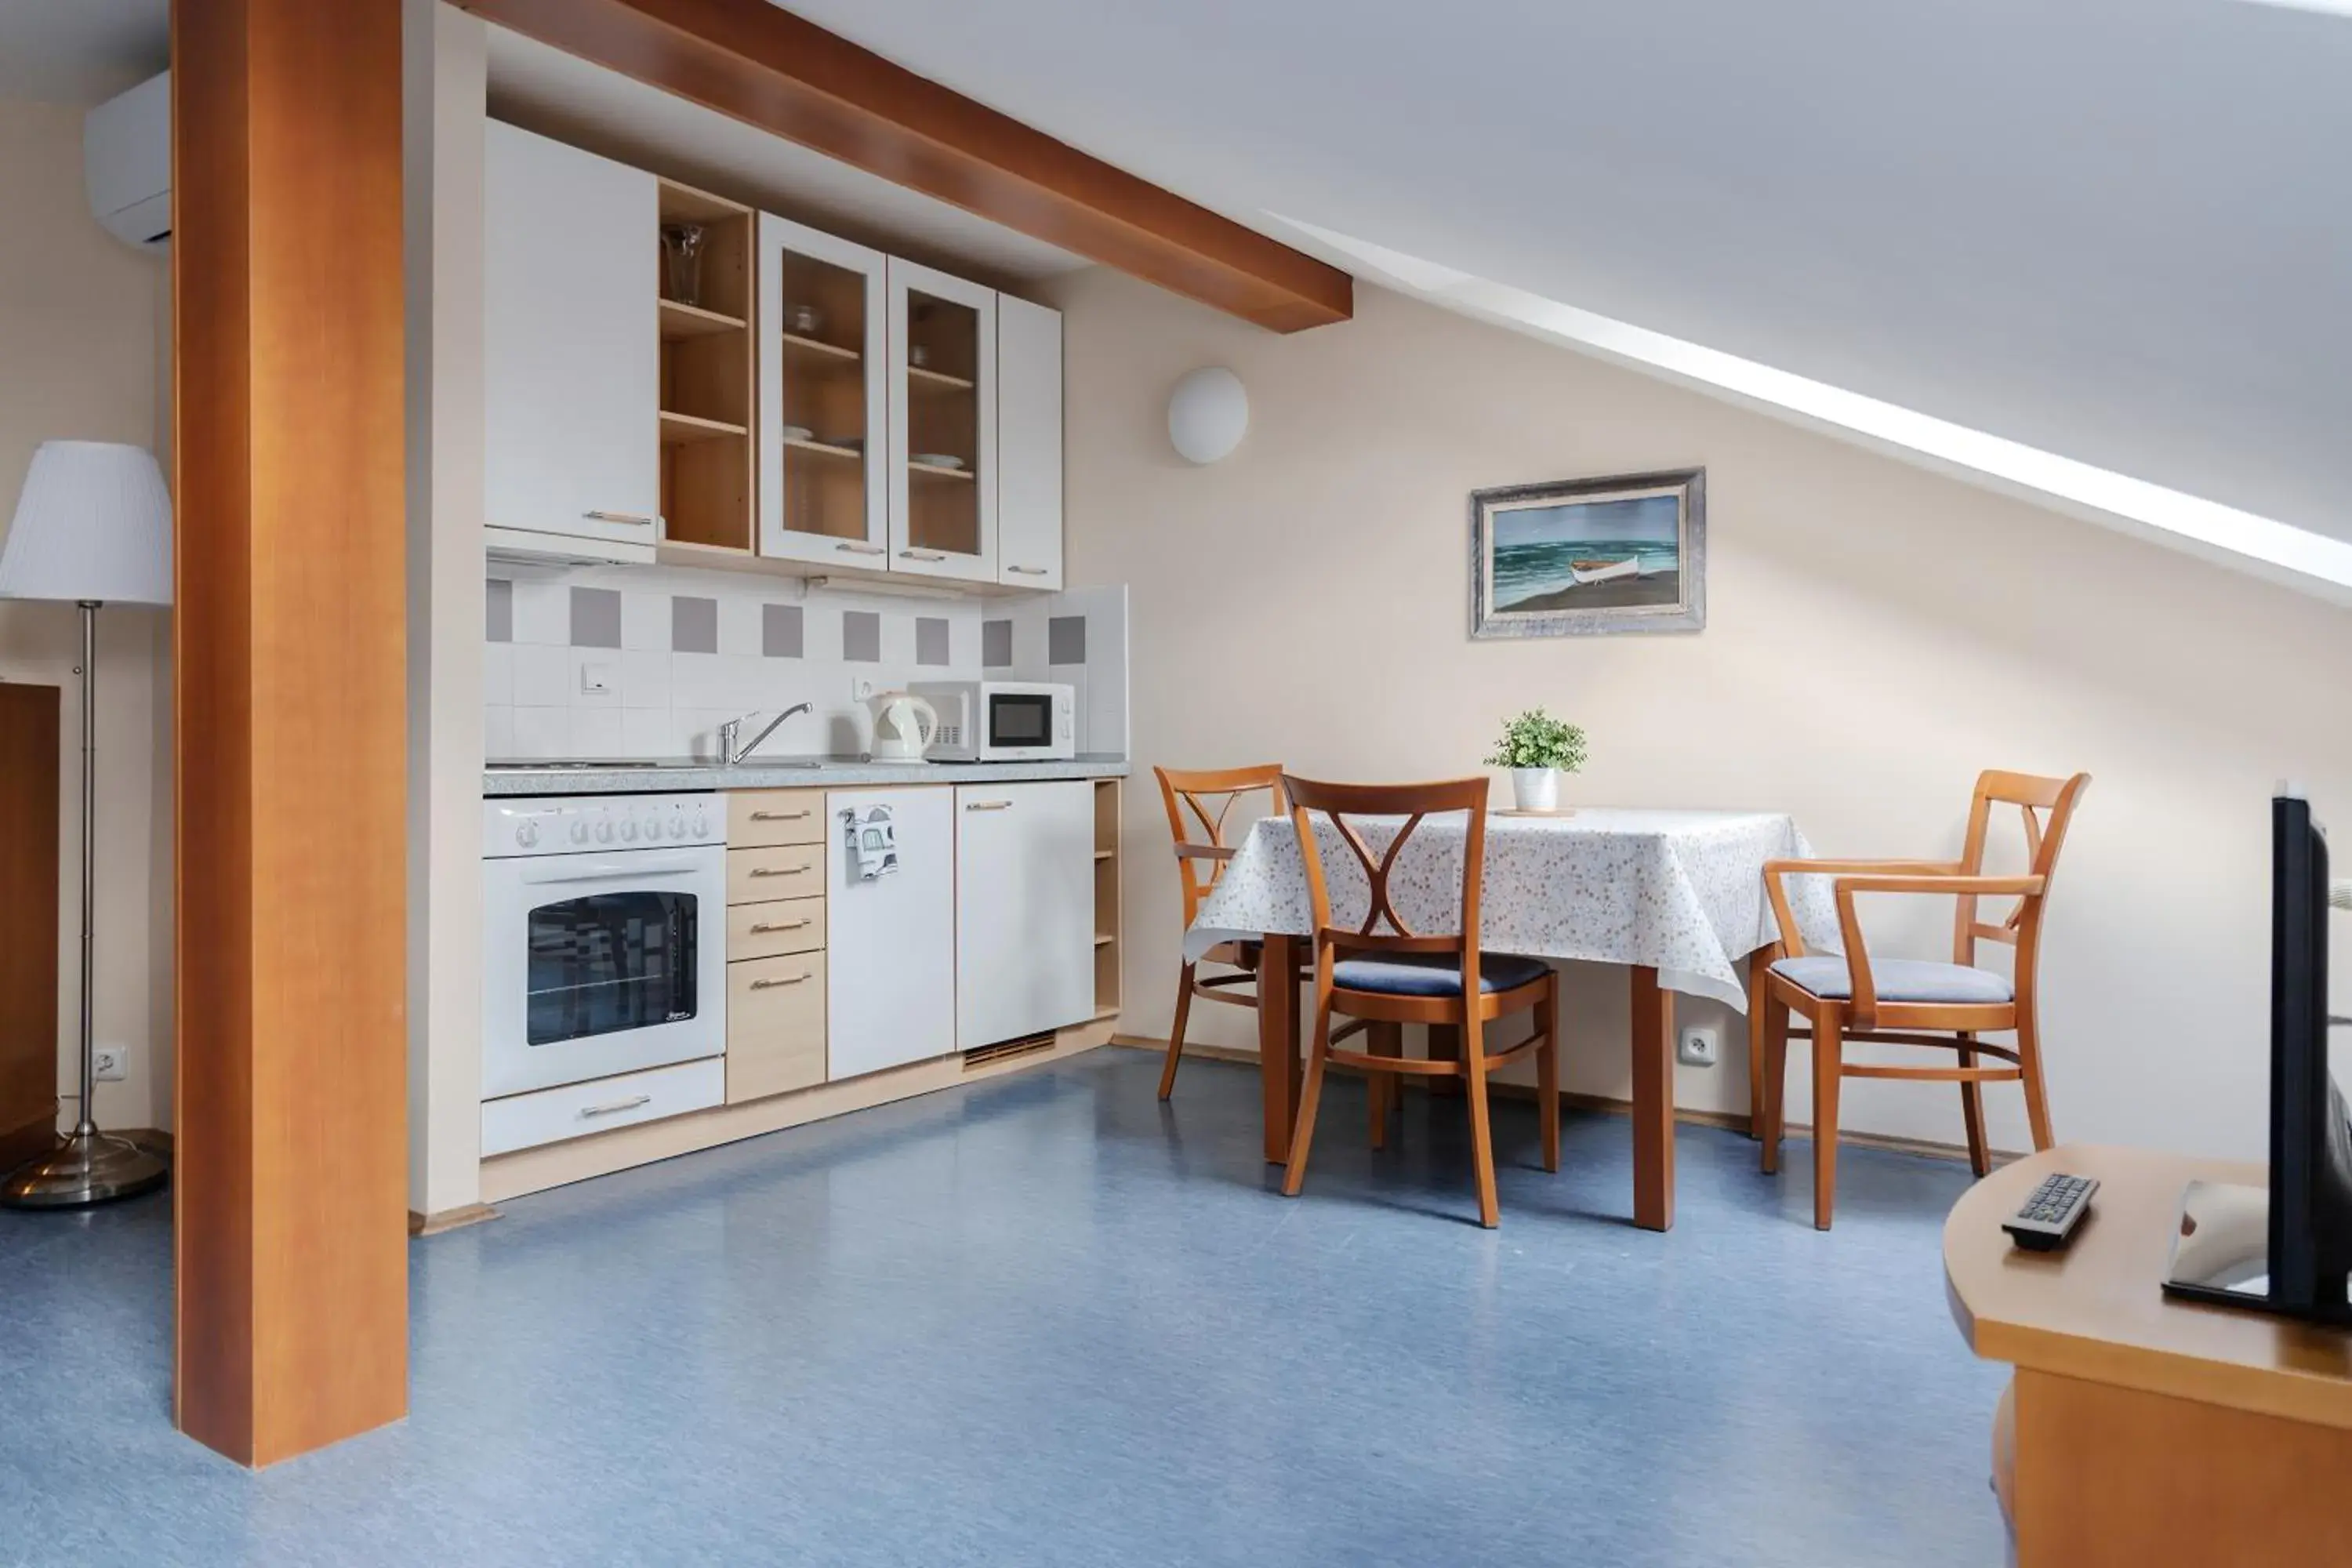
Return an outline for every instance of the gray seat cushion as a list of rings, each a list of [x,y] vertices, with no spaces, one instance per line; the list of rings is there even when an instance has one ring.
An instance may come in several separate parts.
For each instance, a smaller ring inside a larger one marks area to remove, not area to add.
[[[1957,1005],[1999,1005],[2011,1003],[2015,997],[2011,980],[1990,971],[1947,963],[1898,959],[1874,959],[1870,964],[1877,998],[1882,1002]],[[1846,959],[1840,955],[1810,955],[1777,961],[1772,972],[1819,997],[1840,1000],[1851,999],[1852,983]]]
[[[1461,990],[1460,960],[1454,954],[1435,953],[1340,960],[1334,967],[1334,983],[1342,988],[1408,996],[1459,996]],[[1510,990],[1541,978],[1549,966],[1541,960],[1519,955],[1487,952],[1480,954],[1480,990],[1485,993]]]

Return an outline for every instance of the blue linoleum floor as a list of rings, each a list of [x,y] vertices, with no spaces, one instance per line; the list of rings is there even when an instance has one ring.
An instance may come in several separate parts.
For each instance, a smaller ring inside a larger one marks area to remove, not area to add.
[[[1188,1062],[1171,1108],[1153,1100],[1156,1057],[1112,1048],[1066,1063],[509,1204],[503,1219],[414,1247],[414,1413],[404,1424],[252,1476],[178,1436],[169,1426],[168,1207],[153,1199],[73,1218],[0,1213],[0,1565],[425,1564],[1222,1564],[1968,1565],[2002,1562],[2001,1527],[1985,1483],[1988,1426],[2003,1371],[1971,1360],[1946,1313],[1937,1253],[1942,1215],[1968,1180],[1961,1165],[1856,1148],[1843,1153],[1837,1229],[1814,1233],[1804,1147],[1782,1178],[1761,1177],[1742,1137],[1683,1129],[1677,1227],[1664,1237],[1630,1229],[1627,1123],[1570,1118],[1561,1175],[1536,1169],[1533,1109],[1501,1106],[1503,1228],[1476,1228],[1457,1110],[1413,1098],[1401,1144],[1370,1155],[1354,1085],[1333,1089],[1305,1197],[1285,1202],[1258,1155],[1255,1075],[1230,1064]]]

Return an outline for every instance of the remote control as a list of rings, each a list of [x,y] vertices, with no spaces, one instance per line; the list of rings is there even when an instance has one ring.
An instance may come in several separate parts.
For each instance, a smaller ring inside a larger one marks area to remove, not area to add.
[[[2044,1251],[2064,1247],[2089,1207],[2090,1200],[2100,1185],[2096,1179],[2053,1173],[2042,1183],[2003,1227],[2017,1246],[2029,1250]]]

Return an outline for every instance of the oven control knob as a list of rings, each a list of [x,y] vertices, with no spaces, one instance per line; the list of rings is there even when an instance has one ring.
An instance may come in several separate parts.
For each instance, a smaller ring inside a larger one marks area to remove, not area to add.
[[[687,834],[687,824],[682,815],[674,815],[668,821],[668,836],[674,839],[682,839]]]
[[[707,816],[701,810],[698,810],[693,821],[692,829],[693,837],[698,839],[708,837],[709,829]]]
[[[586,844],[588,837],[588,826],[584,820],[575,819],[570,824],[569,836],[573,844]]]
[[[517,826],[515,836],[517,845],[525,848],[535,847],[541,837],[536,822],[526,820]]]
[[[609,843],[613,840],[614,831],[612,823],[608,820],[602,820],[596,826],[596,837],[600,843]]]
[[[622,820],[619,828],[620,838],[625,842],[633,842],[637,838],[638,830],[635,819],[632,817]]]

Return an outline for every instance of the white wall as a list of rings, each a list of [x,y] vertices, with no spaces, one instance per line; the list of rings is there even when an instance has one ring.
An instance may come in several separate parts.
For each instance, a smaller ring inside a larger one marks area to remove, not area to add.
[[[1571,793],[1581,801],[1787,809],[1825,854],[1931,856],[1956,853],[1971,781],[1984,766],[2095,774],[2054,889],[2044,961],[2046,1046],[2058,1135],[2259,1157],[2265,1100],[2268,794],[2281,776],[2304,783],[2323,814],[2352,821],[2352,731],[2342,723],[2352,614],[1387,293],[1361,288],[1353,323],[1278,338],[1098,268],[1065,280],[1071,579],[1129,583],[1133,752],[1140,776],[1127,796],[1126,1031],[1164,1037],[1172,998],[1180,906],[1150,768],[1279,761],[1307,775],[1373,780],[1474,773],[1503,716],[1538,702],[1587,726],[1593,757]],[[1472,643],[1467,635],[1466,494],[1476,487],[1692,466],[1708,468],[1708,629],[1701,635]],[[1233,458],[1194,469],[1167,447],[1164,399],[1178,375],[1205,363],[1232,365],[1250,389],[1252,430]],[[1622,977],[1580,965],[1569,973],[1570,1088],[1627,1096]],[[1853,1081],[1844,1098],[1848,1127],[1958,1142],[1958,1096],[1944,1087]],[[1680,1104],[1745,1112],[1744,1021],[1685,998],[1680,1015],[1725,1026],[1724,1066],[1678,1071]],[[1877,919],[1882,950],[1943,956],[1950,907],[1923,903]],[[2027,1146],[2019,1095],[1989,1091],[1995,1143]],[[1247,1015],[1194,1008],[1196,1037],[1245,1043]],[[1790,1115],[1811,1114],[1800,1070],[1790,1074]]]
[[[163,397],[157,346],[167,338],[168,268],[161,258],[142,255],[107,236],[89,216],[83,192],[79,108],[0,100],[0,527],[11,517],[32,450],[45,438],[103,439],[157,447]],[[168,775],[158,772],[158,713],[170,706],[163,658],[170,638],[167,612],[110,607],[100,616],[96,1034],[100,1042],[131,1047],[127,1079],[100,1086],[98,1118],[109,1127],[170,1126],[169,837],[155,820],[158,799],[168,801]],[[78,614],[72,605],[0,602],[0,679],[61,687],[59,1003],[60,1084],[71,1094],[78,1080],[79,783]]]

